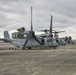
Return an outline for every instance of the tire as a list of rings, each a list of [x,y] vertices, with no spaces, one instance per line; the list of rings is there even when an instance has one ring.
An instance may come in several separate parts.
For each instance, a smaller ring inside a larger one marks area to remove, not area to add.
[[[56,49],[56,47],[54,47],[52,48]]]
[[[28,47],[28,49],[31,49],[31,47]]]

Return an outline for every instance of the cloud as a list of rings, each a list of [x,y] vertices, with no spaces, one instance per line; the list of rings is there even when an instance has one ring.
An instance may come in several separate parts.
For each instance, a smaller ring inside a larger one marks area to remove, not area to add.
[[[76,26],[76,7],[75,9],[76,5],[76,0],[66,0],[68,1],[64,0],[47,0],[49,1],[45,0],[0,0],[0,28],[2,28],[4,30],[8,30],[10,31],[24,26],[27,29],[25,30],[30,30],[30,7],[33,6],[33,22],[34,30],[38,30],[47,28],[48,30],[50,26],[50,16],[53,15],[53,28],[58,28],[63,29],[67,31],[70,31],[68,32],[65,32],[65,34],[71,35],[75,38],[76,37],[72,35],[75,35],[76,31],[75,29],[76,28],[75,24]],[[70,33],[71,30],[74,30],[75,30],[75,31],[72,31],[72,33]],[[69,28],[70,26],[70,30]]]

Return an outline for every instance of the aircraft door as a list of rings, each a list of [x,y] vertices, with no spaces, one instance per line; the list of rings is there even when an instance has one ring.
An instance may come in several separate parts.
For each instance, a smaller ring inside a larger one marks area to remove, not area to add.
[[[44,39],[41,39],[41,44],[44,45]]]

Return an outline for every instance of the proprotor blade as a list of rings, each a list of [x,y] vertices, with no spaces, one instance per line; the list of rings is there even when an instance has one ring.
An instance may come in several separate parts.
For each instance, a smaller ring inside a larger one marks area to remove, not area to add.
[[[28,35],[25,41],[22,49],[26,49],[25,48],[29,40],[29,36]]]
[[[41,45],[43,45],[41,43],[36,36],[35,33],[34,33],[32,37],[33,38]]]
[[[33,31],[32,20],[32,5],[31,8],[31,31]]]
[[[53,32],[51,33],[57,33],[66,32],[64,31],[55,31]]]
[[[51,37],[53,37],[52,32],[52,15],[51,18],[50,27],[50,31]]]

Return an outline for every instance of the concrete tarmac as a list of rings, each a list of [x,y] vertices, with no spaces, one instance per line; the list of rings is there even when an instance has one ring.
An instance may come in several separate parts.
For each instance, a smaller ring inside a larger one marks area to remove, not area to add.
[[[25,50],[8,50],[7,48],[10,46],[6,45],[8,46],[4,46],[7,47],[6,50],[5,48],[3,50],[1,45],[0,48],[1,46],[0,53],[0,75],[76,75],[76,45],[72,45],[60,46],[56,49],[49,48],[41,49],[27,50],[29,49]]]

